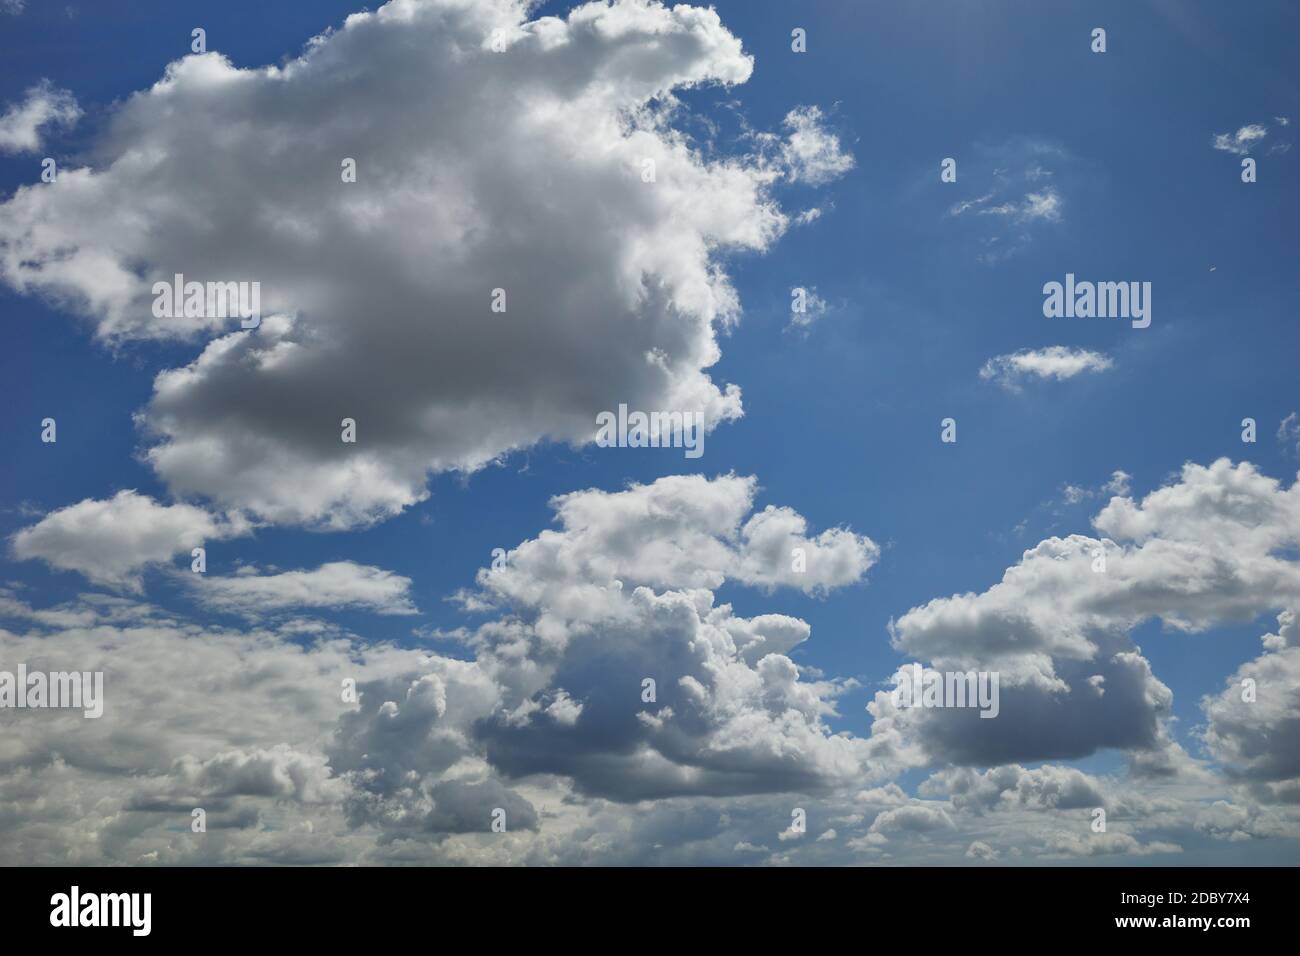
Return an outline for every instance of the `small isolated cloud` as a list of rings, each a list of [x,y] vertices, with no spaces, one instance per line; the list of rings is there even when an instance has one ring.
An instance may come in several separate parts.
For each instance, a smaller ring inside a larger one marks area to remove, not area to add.
[[[25,7],[25,0],[0,0],[0,13],[16,15],[22,13]]]
[[[1212,143],[1214,149],[1240,155],[1246,155],[1255,143],[1265,138],[1268,134],[1268,128],[1261,124],[1250,124],[1241,127],[1234,133],[1219,133],[1214,135]]]
[[[133,490],[124,490],[108,500],[87,499],[50,513],[34,525],[17,532],[12,539],[13,553],[21,560],[40,559],[56,569],[77,571],[98,584],[138,591],[143,587],[140,572],[145,565],[164,563],[210,539],[230,538],[245,532],[245,526],[237,520],[219,520],[204,510],[187,504],[164,505]]]
[[[1039,192],[1026,194],[1018,214],[1022,221],[1040,219],[1051,222],[1061,221],[1061,200],[1058,192],[1050,188]]]
[[[1112,360],[1102,353],[1062,346],[1053,346],[1043,349],[1021,351],[992,358],[980,369],[980,379],[987,381],[994,381],[1011,391],[1018,391],[1025,380],[1038,379],[1066,380],[1085,372],[1102,372],[1114,367]]]
[[[83,115],[73,95],[68,91],[55,88],[46,80],[26,90],[25,98],[21,103],[10,105],[0,117],[0,153],[14,153],[35,152],[42,146],[41,130],[49,126],[70,127]],[[7,12],[16,13],[22,9],[19,3],[17,10],[4,7]]]
[[[846,173],[854,167],[854,158],[842,149],[839,137],[825,129],[822,111],[814,106],[795,108],[786,115],[784,125],[789,134],[782,147],[782,157],[791,181],[820,185],[827,183]]]
[[[228,577],[194,576],[195,593],[201,603],[213,609],[235,613],[256,614],[294,608],[347,608],[367,610],[386,615],[406,615],[418,613],[410,598],[411,579],[387,570],[346,560],[323,564],[314,570],[297,570],[274,574],[243,573]]]

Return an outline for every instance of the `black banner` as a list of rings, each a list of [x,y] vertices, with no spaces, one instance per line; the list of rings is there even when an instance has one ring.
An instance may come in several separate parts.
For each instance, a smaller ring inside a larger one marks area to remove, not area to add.
[[[561,928],[569,938],[612,925],[625,927],[638,939],[681,926],[727,938],[765,940],[777,926],[805,925],[814,936],[845,933],[851,923],[866,945],[967,937],[972,945],[986,945],[1002,931],[1051,930],[1069,939],[1097,937],[1184,941],[1195,935],[1227,944],[1256,932],[1284,933],[1294,917],[1283,912],[1296,873],[1290,868],[989,868],[933,869],[471,869],[52,869],[10,870],[5,908],[10,939],[53,938],[75,932],[83,943],[93,935],[122,942],[236,942],[247,939],[374,944],[377,933],[409,933],[487,930],[495,942],[503,934],[536,941]]]

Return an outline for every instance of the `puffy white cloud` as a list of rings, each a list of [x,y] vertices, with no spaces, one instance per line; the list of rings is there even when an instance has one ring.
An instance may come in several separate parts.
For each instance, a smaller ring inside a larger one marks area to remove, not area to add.
[[[734,580],[760,592],[781,584],[814,593],[858,582],[877,556],[873,542],[844,529],[810,535],[803,517],[785,507],[755,510],[753,478],[685,476],[611,493],[585,490],[555,499],[559,525],[510,550],[505,568],[481,571],[469,608],[493,614],[487,622],[460,633],[473,657],[463,660],[363,641],[332,627],[292,618],[281,629],[240,631],[189,623],[128,600],[88,597],[64,608],[31,609],[12,591],[0,593],[0,614],[33,629],[29,634],[0,630],[0,657],[61,669],[104,670],[106,698],[103,718],[24,712],[0,749],[8,789],[0,797],[25,803],[25,813],[0,823],[23,859],[67,859],[72,841],[84,844],[84,859],[142,862],[282,860],[333,862],[341,858],[535,861],[632,858],[637,826],[654,827],[682,854],[672,813],[600,810],[653,797],[754,799],[766,794],[852,792],[875,774],[869,741],[831,730],[837,696],[855,684],[807,674],[788,655],[811,634],[808,623],[785,614],[742,615],[714,601],[712,589]],[[410,582],[377,569],[341,562],[311,572],[249,573],[194,582],[205,603],[257,614],[321,604],[404,608]],[[757,843],[791,816],[768,807],[737,827],[719,825],[698,858],[718,862],[742,839]],[[208,811],[211,842],[178,839],[177,826],[197,805]],[[295,834],[310,826],[312,840],[275,842],[260,834],[268,820]],[[30,804],[24,794],[51,785],[59,792],[54,803]],[[509,836],[489,833],[495,808],[505,810]],[[807,571],[791,570],[791,548],[806,549]],[[593,813],[608,813],[597,831],[584,821]],[[96,794],[93,813],[74,794]],[[647,676],[657,684],[653,701],[644,693]],[[355,681],[356,698],[345,695],[344,679]]]
[[[1041,541],[987,591],[934,599],[890,623],[896,648],[914,658],[931,661],[936,669],[997,671],[1001,678],[1001,710],[997,719],[981,719],[974,709],[901,708],[883,691],[869,705],[880,746],[902,763],[1000,764],[1023,760],[1076,758],[1106,747],[1134,750],[1141,771],[1166,774],[1187,763],[1165,729],[1173,698],[1127,635],[1142,621],[1156,617],[1173,630],[1200,631],[1220,623],[1248,621],[1267,609],[1293,606],[1300,597],[1300,565],[1293,556],[1300,539],[1300,483],[1286,489],[1251,465],[1221,459],[1208,466],[1186,464],[1178,480],[1139,500],[1114,496],[1092,522],[1106,539],[1074,535]]]
[[[869,773],[866,741],[831,733],[824,720],[834,713],[833,700],[848,684],[807,679],[788,655],[811,631],[805,622],[785,615],[738,616],[729,605],[715,606],[712,590],[731,580],[760,587],[791,585],[813,592],[856,582],[876,559],[876,545],[846,529],[808,538],[804,519],[788,509],[769,507],[751,515],[755,485],[753,478],[674,476],[612,494],[591,489],[554,500],[560,527],[511,549],[505,567],[479,572],[479,593],[466,599],[472,607],[503,612],[469,636],[480,663],[504,689],[503,713],[479,726],[491,763],[510,774],[559,773],[572,777],[579,790],[619,800],[690,794],[736,794],[824,788],[861,779]],[[582,707],[580,713],[558,715],[535,700],[558,689]],[[790,553],[795,546],[806,551],[807,572],[793,571]],[[646,678],[654,681],[655,700],[643,699]]]
[[[1104,354],[1088,350],[1061,346],[1053,346],[1042,349],[1020,351],[991,358],[980,370],[980,379],[994,381],[1011,391],[1018,391],[1026,379],[1066,380],[1085,372],[1099,372],[1109,370],[1113,365],[1112,360]]]
[[[338,800],[344,792],[341,782],[332,776],[324,756],[317,753],[299,753],[282,743],[269,748],[224,752],[203,760],[187,755],[180,758],[172,770],[178,784],[188,788],[192,792],[219,797],[246,795],[299,800],[310,804]]]
[[[783,122],[789,133],[781,148],[783,159],[791,179],[814,185],[825,184],[847,173],[854,165],[854,158],[842,149],[838,136],[825,129],[824,116],[819,108],[812,106],[790,110]]]
[[[191,364],[161,373],[140,422],[151,443],[146,457],[177,496],[201,496],[269,521],[343,528],[388,517],[425,496],[428,472],[473,469],[541,439],[583,444],[595,436],[597,413],[619,407],[702,412],[709,428],[742,414],[740,391],[713,383],[707,371],[720,357],[716,332],[739,318],[738,299],[719,263],[720,253],[766,250],[790,224],[772,190],[792,178],[821,181],[850,162],[811,108],[791,113],[788,158],[762,141],[753,155],[713,157],[674,127],[677,89],[745,82],[754,64],[712,9],[635,2],[593,3],[530,22],[521,0],[394,0],[372,13],[358,13],[283,65],[243,70],[215,52],[177,60],[156,84],[121,103],[94,151],[95,166],[63,169],[57,183],[22,188],[0,208],[0,279],[21,292],[40,292],[91,316],[102,339],[208,338]],[[154,318],[152,285],[179,273],[193,281],[260,281],[262,325],[251,333],[215,316]],[[356,444],[339,441],[342,418],[357,422]],[[342,160],[357,161],[357,182],[342,182]],[[494,288],[505,290],[506,313],[491,312]]]
[[[67,127],[73,125],[82,114],[74,96],[68,91],[56,88],[46,80],[26,91],[24,101],[10,105],[0,116],[0,153],[34,152],[42,148],[42,130],[48,127]],[[10,12],[22,11],[20,5]]]
[[[920,792],[926,796],[947,795],[956,809],[980,813],[1001,809],[1018,808],[1053,810],[1105,807],[1109,805],[1098,780],[1074,768],[1050,765],[1028,770],[1014,763],[994,768],[982,773],[969,768],[948,768],[933,775],[922,785]]]
[[[1210,752],[1224,766],[1230,777],[1247,784],[1254,799],[1300,805],[1300,612],[1290,609],[1279,614],[1277,633],[1263,637],[1267,652],[1241,666],[1226,682],[1224,690],[1201,701],[1208,721],[1203,737]]]
[[[716,589],[728,580],[761,587],[790,586],[814,594],[858,582],[878,559],[879,547],[869,538],[844,529],[830,529],[810,538],[805,519],[790,508],[771,506],[753,512],[758,486],[755,477],[676,475],[614,493],[591,489],[560,496],[551,501],[561,530],[544,533],[508,552],[505,567],[478,574],[482,592],[477,599],[545,605],[549,608],[587,610],[575,596],[583,595],[594,612],[610,589],[631,591],[636,584],[659,589]],[[792,551],[803,549],[802,571]]]
[[[247,566],[234,576],[195,576],[191,581],[195,596],[205,605],[219,610],[253,615],[293,608],[358,608],[391,615],[404,615],[418,613],[410,597],[411,579],[387,570],[350,561],[327,562],[313,570],[298,570],[262,575]]]
[[[130,600],[88,596],[61,608],[30,612],[17,601],[1,611],[7,620],[28,618],[31,630],[0,629],[0,659],[49,670],[103,671],[103,717],[90,721],[69,710],[6,710],[4,742],[0,746],[1,857],[10,863],[165,863],[282,861],[345,862],[348,829],[338,807],[344,785],[324,762],[324,742],[348,707],[339,691],[345,676],[363,682],[422,669],[423,653],[329,636],[309,641],[260,629],[240,631],[200,625]],[[190,833],[191,809],[207,810],[208,834]],[[276,841],[257,834],[263,822],[286,832]]]
[[[20,559],[40,559],[58,569],[78,571],[96,583],[138,591],[142,588],[141,567],[166,562],[212,539],[226,538],[247,532],[247,524],[239,519],[218,519],[202,509],[186,504],[164,505],[133,490],[124,490],[107,500],[87,499],[49,513],[37,523],[16,533],[12,539],[13,553]]]

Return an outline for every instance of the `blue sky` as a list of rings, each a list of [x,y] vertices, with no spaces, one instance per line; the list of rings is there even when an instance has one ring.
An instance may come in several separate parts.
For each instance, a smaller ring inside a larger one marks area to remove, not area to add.
[[[810,623],[813,636],[789,653],[798,666],[860,683],[838,698],[830,729],[870,736],[867,702],[907,657],[890,645],[889,622],[937,598],[987,590],[1045,537],[1096,534],[1091,521],[1111,497],[1100,489],[1121,469],[1136,500],[1176,481],[1185,462],[1246,461],[1287,488],[1297,473],[1296,443],[1277,439],[1279,424],[1300,406],[1295,150],[1298,85],[1293,63],[1298,12],[1279,2],[1239,9],[1216,3],[786,4],[719,0],[715,10],[755,64],[746,83],[680,89],[676,125],[709,157],[747,155],[756,130],[779,134],[789,111],[813,103],[855,168],[823,186],[786,178],[771,191],[786,212],[818,208],[816,221],[792,226],[766,249],[716,253],[741,302],[740,322],[717,333],[721,355],[708,377],[743,389],[744,415],[710,431],[700,461],[668,449],[611,449],[542,440],[472,472],[431,474],[428,497],[373,525],[335,532],[269,520],[250,535],[208,544],[208,573],[229,576],[242,564],[286,571],[346,560],[407,576],[418,617],[377,615],[354,608],[315,609],[310,615],[365,640],[427,649],[423,631],[481,624],[449,599],[490,563],[492,548],[511,548],[553,526],[550,498],[590,487],[611,492],[673,474],[757,476],[757,506],[788,506],[806,517],[811,534],[843,526],[879,544],[880,558],[858,581],[822,594],[729,581],[714,590],[740,614],[789,614]],[[142,457],[150,443],[132,417],[150,402],[157,373],[188,364],[210,338],[96,341],[93,320],[58,301],[0,281],[6,343],[0,362],[7,408],[0,439],[10,451],[0,478],[0,535],[7,538],[70,504],[134,489],[161,502],[187,501]],[[118,105],[187,53],[193,25],[239,70],[283,62],[356,8],[345,2],[272,5],[234,0],[187,9],[157,2],[37,4],[0,18],[0,104],[19,103],[40,80],[73,93],[84,114],[74,127],[50,131],[41,151],[0,154],[0,199],[39,179],[41,157],[95,168],[118,147],[107,131]],[[1253,614],[1183,634],[1148,618],[1131,635],[1173,697],[1169,734],[1195,759],[1210,759],[1196,733],[1206,720],[1200,701],[1256,656],[1281,607],[1264,601]],[[1152,283],[1152,324],[1044,318],[1042,286],[1069,273],[1082,279]],[[1109,369],[1007,388],[979,375],[994,357],[1057,346],[1108,356]],[[96,588],[83,575],[5,551],[2,580],[29,605],[52,608]],[[143,569],[147,601],[162,612],[236,629],[248,621],[199,605],[172,572],[189,564],[182,554]],[[1245,848],[1187,840],[1183,860],[1251,862],[1294,858],[1294,839],[1259,837]],[[1258,182],[1242,183],[1239,156],[1211,142],[1252,123],[1268,132],[1248,154],[1258,160]],[[964,213],[1048,190],[1056,205],[1052,215]],[[791,327],[791,288],[813,288],[828,306],[807,329]],[[1068,764],[1091,774],[1124,776],[1124,750],[1104,747]],[[39,421],[57,419],[58,443],[39,442]],[[941,418],[957,419],[958,442],[939,442]],[[571,4],[547,2],[531,16],[564,16]],[[957,183],[940,182],[939,163],[957,159]],[[1091,29],[1106,28],[1106,53],[1089,51]],[[1242,418],[1258,421],[1258,442],[1242,444]],[[790,30],[807,30],[808,52],[791,52]],[[908,790],[931,772],[911,768],[898,774]],[[472,660],[471,649],[441,644],[441,652]]]

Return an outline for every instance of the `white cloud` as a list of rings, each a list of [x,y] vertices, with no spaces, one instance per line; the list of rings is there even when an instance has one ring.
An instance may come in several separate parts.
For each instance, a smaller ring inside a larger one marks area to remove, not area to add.
[[[825,117],[815,105],[791,110],[785,117],[784,124],[789,133],[782,147],[782,156],[791,180],[805,182],[811,185],[823,185],[845,174],[854,167],[854,158],[842,149],[838,136],[824,128]]]
[[[896,648],[939,669],[997,671],[1001,682],[1001,712],[996,720],[980,720],[974,711],[897,709],[887,692],[878,692],[868,708],[876,718],[872,735],[902,763],[953,762],[992,765],[1028,760],[1076,758],[1109,747],[1139,754],[1148,772],[1167,772],[1184,762],[1166,732],[1173,694],[1156,677],[1127,634],[1142,621],[1156,617],[1173,630],[1200,631],[1221,623],[1249,621],[1265,610],[1295,606],[1300,597],[1300,564],[1292,556],[1300,541],[1300,481],[1288,490],[1250,465],[1221,459],[1208,466],[1186,464],[1179,479],[1138,502],[1126,496],[1113,496],[1092,522],[1106,538],[1049,538],[1030,550],[989,590],[934,599],[890,623]]]
[[[1047,842],[1049,849],[1063,855],[1075,857],[1108,856],[1113,855],[1140,856],[1181,853],[1183,849],[1179,845],[1161,841],[1154,841],[1144,844],[1132,835],[1124,832],[1074,833],[1057,831],[1048,835]]]
[[[177,760],[172,770],[177,786],[192,792],[221,797],[239,795],[262,796],[280,799],[294,799],[308,803],[321,803],[340,799],[345,791],[340,780],[333,778],[323,754],[301,754],[286,744],[281,743],[269,748],[256,748],[250,751],[229,751],[201,760],[187,754]]]
[[[254,615],[294,608],[364,609],[387,615],[406,615],[418,613],[410,598],[411,579],[386,570],[349,561],[336,561],[324,564],[313,570],[293,570],[274,574],[242,573],[233,576],[195,575],[190,579],[195,596],[206,606],[227,612]]]
[[[459,634],[469,660],[372,643],[299,619],[241,630],[190,622],[127,599],[91,595],[57,608],[31,609],[13,591],[0,591],[0,617],[30,631],[0,629],[0,659],[105,673],[105,715],[87,722],[78,714],[21,712],[0,746],[0,802],[20,809],[0,815],[0,850],[33,861],[197,862],[490,861],[637,860],[664,837],[664,858],[714,860],[743,840],[758,844],[773,832],[773,808],[759,804],[734,824],[707,823],[716,836],[704,847],[675,837],[683,813],[703,813],[705,804],[669,809],[635,802],[667,794],[691,801],[726,795],[734,812],[779,793],[852,793],[874,774],[868,741],[831,730],[836,698],[855,684],[806,672],[788,655],[812,633],[807,622],[780,613],[744,615],[714,601],[713,589],[731,581],[762,590],[780,585],[815,593],[858,582],[878,554],[870,540],[838,528],[811,536],[803,518],[788,508],[754,509],[754,479],[680,476],[614,493],[582,491],[555,499],[559,525],[510,550],[505,568],[481,571],[473,607],[490,616]],[[406,609],[409,581],[373,568],[341,562],[308,572],[246,573],[194,583],[204,601],[258,615],[306,605]],[[507,810],[508,834],[482,845],[495,806]],[[209,812],[207,840],[188,840],[191,808]],[[807,571],[792,571],[789,550],[806,549]],[[166,520],[170,512],[145,499],[144,513]],[[645,677],[657,681],[656,700],[643,700]],[[347,680],[355,681],[356,701],[341,694]]]
[[[1061,218],[1061,199],[1058,193],[1050,187],[1040,192],[1032,192],[1025,195],[1023,203],[1019,213],[1020,218],[1024,220],[1040,219],[1051,222],[1058,222]]]
[[[39,559],[58,569],[77,571],[96,583],[139,591],[142,585],[140,570],[147,565],[164,563],[211,540],[233,537],[246,532],[248,526],[238,519],[219,520],[200,508],[184,504],[164,505],[133,490],[125,490],[106,500],[87,499],[51,512],[34,525],[17,532],[12,539],[13,552],[18,559]]]
[[[1025,350],[992,358],[980,370],[981,379],[994,381],[1011,391],[1017,391],[1025,380],[1031,378],[1057,380],[1065,380],[1085,372],[1101,372],[1113,367],[1113,361],[1104,354],[1083,349],[1060,346],[1052,346],[1043,349]]]
[[[1234,133],[1223,133],[1215,134],[1212,143],[1214,149],[1241,155],[1246,155],[1255,143],[1265,138],[1268,132],[1267,128],[1261,124],[1250,124],[1240,128]]]
[[[64,127],[73,125],[82,114],[71,92],[53,87],[47,80],[42,82],[26,91],[25,98],[21,103],[11,105],[0,117],[0,153],[28,153],[38,151],[42,145],[41,131],[49,126]],[[7,12],[19,13],[23,7],[19,6]]]
[[[1227,768],[1230,777],[1248,784],[1255,799],[1275,803],[1300,804],[1300,701],[1295,690],[1300,686],[1300,610],[1288,609],[1278,616],[1278,631],[1263,638],[1267,652],[1241,666],[1226,682],[1221,693],[1204,698],[1201,704],[1209,720],[1203,736],[1210,753]]]
[[[282,66],[240,69],[216,52],[177,60],[154,86],[124,101],[93,151],[95,167],[63,168],[57,184],[20,188],[0,211],[0,279],[21,292],[44,294],[91,317],[101,338],[209,340],[193,363],[161,374],[140,421],[150,442],[147,459],[176,496],[201,496],[268,521],[343,528],[382,519],[425,497],[428,473],[473,469],[544,439],[580,444],[593,440],[598,412],[619,407],[702,412],[709,428],[743,413],[739,388],[715,384],[707,370],[720,359],[717,330],[738,320],[740,303],[719,262],[726,252],[767,250],[791,223],[772,191],[791,178],[821,182],[851,162],[811,107],[790,114],[791,138],[777,151],[762,142],[754,155],[709,158],[673,126],[677,89],[745,82],[754,64],[712,9],[627,2],[581,5],[566,16],[528,21],[515,1],[395,0],[372,13],[358,13]],[[153,318],[151,284],[177,273],[196,281],[259,281],[264,322],[254,333],[219,318]],[[343,417],[357,420],[357,443],[339,441]],[[342,159],[357,160],[357,182],[341,183]],[[493,52],[489,39],[496,28],[510,38],[506,52]],[[495,288],[506,290],[506,313],[489,311]],[[655,161],[655,181],[643,182],[644,159]]]
[[[812,593],[854,583],[863,576],[879,552],[870,540],[838,528],[810,538],[804,519],[790,509],[770,507],[752,514],[754,479],[675,476],[615,493],[584,490],[554,500],[560,526],[510,550],[505,567],[481,571],[471,606],[502,611],[468,637],[480,664],[504,688],[503,711],[524,716],[480,724],[491,761],[512,776],[542,772],[566,774],[584,792],[621,800],[677,795],[759,793],[799,787],[821,789],[837,781],[857,781],[868,772],[864,741],[831,733],[824,720],[834,712],[833,701],[846,684],[808,679],[787,654],[811,634],[806,622],[779,613],[743,618],[728,605],[715,606],[712,591],[729,580],[761,587],[794,586]],[[530,701],[558,687],[583,705],[573,721],[542,718]],[[806,572],[792,569],[791,550],[805,549]],[[644,679],[655,680],[656,701],[641,702]]]

